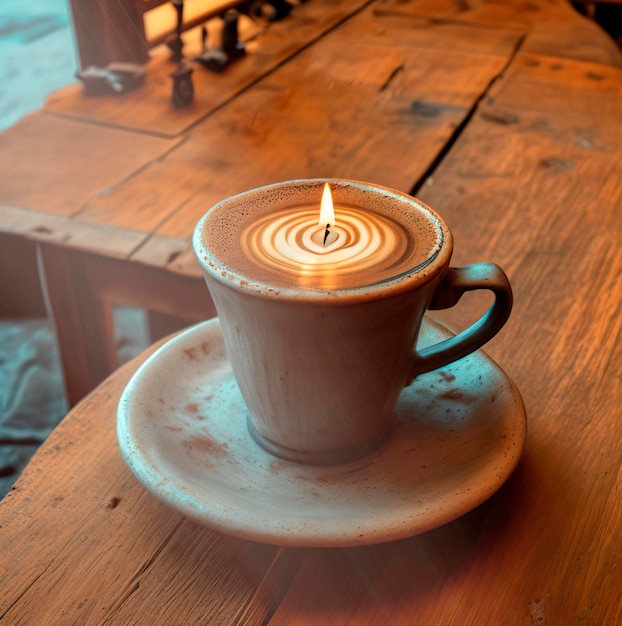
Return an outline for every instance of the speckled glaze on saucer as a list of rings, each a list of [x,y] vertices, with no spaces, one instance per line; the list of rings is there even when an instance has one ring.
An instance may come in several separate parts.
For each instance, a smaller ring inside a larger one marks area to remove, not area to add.
[[[510,475],[521,457],[526,431],[525,411],[517,388],[497,365],[479,351],[441,370],[425,374],[404,390],[395,409],[396,425],[387,442],[376,451],[356,461],[329,467],[308,466],[278,459],[256,444],[247,430],[247,411],[233,376],[217,318],[192,327],[165,344],[144,363],[130,381],[119,403],[117,429],[122,455],[139,481],[164,503],[197,522],[237,537],[279,545],[317,547],[340,547],[378,543],[413,536],[457,518],[490,497]],[[425,317],[418,347],[429,345],[450,336],[449,331],[429,317]]]

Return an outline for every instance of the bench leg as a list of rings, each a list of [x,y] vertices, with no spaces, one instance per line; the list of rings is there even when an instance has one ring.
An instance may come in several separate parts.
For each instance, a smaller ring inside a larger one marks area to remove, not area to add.
[[[38,259],[48,313],[55,326],[68,404],[73,406],[115,370],[117,366],[113,313],[113,306],[127,306],[157,312],[150,317],[157,335],[167,334],[182,327],[181,317],[189,324],[216,316],[215,308],[202,278],[176,274],[165,269],[126,260],[106,257],[84,251],[67,249],[53,244],[38,244]]]
[[[38,258],[43,291],[48,314],[55,328],[64,379],[67,402],[70,407],[74,405],[108,376],[116,367],[116,355],[114,341],[114,328],[111,304],[99,298],[95,286],[88,279],[87,268],[80,263],[80,258],[70,251],[53,245],[38,245]]]
[[[0,233],[0,318],[45,317],[46,311],[39,283],[35,244],[22,236],[4,233]]]

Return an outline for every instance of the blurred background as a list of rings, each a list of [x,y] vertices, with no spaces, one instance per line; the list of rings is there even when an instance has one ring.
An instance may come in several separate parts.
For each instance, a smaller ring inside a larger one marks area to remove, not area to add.
[[[5,1],[0,3],[0,130],[14,124],[26,113],[42,106],[47,95],[60,87],[73,81],[77,66],[77,59],[72,31],[68,0],[30,0],[24,3]]]

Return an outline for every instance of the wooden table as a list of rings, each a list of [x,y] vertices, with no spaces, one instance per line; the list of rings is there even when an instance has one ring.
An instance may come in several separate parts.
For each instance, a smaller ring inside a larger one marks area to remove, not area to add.
[[[196,101],[190,108],[175,110],[170,100],[172,66],[165,51],[156,50],[144,86],[121,97],[84,97],[81,84],[73,85],[51,96],[44,110],[30,116],[0,136],[0,261],[0,302],[27,293],[28,271],[32,282],[37,280],[32,251],[37,247],[49,312],[54,317],[70,406],[84,396],[116,368],[112,305],[135,306],[196,321],[214,313],[188,242],[195,223],[211,204],[233,193],[288,178],[330,176],[368,180],[424,196],[451,219],[454,206],[430,186],[454,143],[466,144],[475,133],[498,136],[506,152],[525,137],[525,120],[509,109],[520,108],[561,121],[581,118],[581,128],[603,132],[614,114],[620,52],[596,25],[575,14],[565,2],[502,3],[475,2],[461,9],[449,1],[385,2],[314,0],[297,7],[289,18],[260,32],[246,31],[250,53],[219,76],[198,68],[194,74]],[[551,180],[576,179],[576,171],[555,162],[539,171]],[[198,34],[189,32],[187,52],[198,46]],[[538,136],[543,142],[553,137],[539,128]],[[478,176],[488,187],[496,178]],[[602,170],[592,181],[595,187],[605,174]],[[451,182],[455,202],[460,187]],[[539,159],[550,158],[545,147]],[[511,122],[495,124],[499,116]]]
[[[165,60],[154,59],[144,91],[116,100],[84,100],[76,87],[57,94],[42,111],[0,136],[0,224],[19,241],[37,246],[74,401],[110,371],[112,362],[99,363],[96,355],[108,355],[110,305],[131,304],[201,320],[212,312],[188,243],[196,219],[214,202],[236,191],[292,177],[339,176],[363,179],[411,191],[444,214],[456,238],[455,264],[494,260],[507,270],[515,291],[515,307],[509,324],[486,348],[518,385],[527,407],[529,428],[525,453],[516,471],[495,496],[462,518],[421,536],[385,545],[333,550],[279,548],[232,538],[195,525],[158,502],[134,479],[122,460],[115,439],[115,413],[119,395],[144,355],[115,373],[77,405],[46,442],[0,507],[0,615],[7,623],[162,624],[395,624],[622,624],[620,462],[622,240],[620,210],[622,199],[622,59],[600,30],[559,2],[455,3],[443,0],[332,3],[312,0],[257,40],[257,52],[219,78],[194,72],[200,86],[195,107],[175,113],[168,108]],[[482,307],[475,296],[444,318],[457,327]]]

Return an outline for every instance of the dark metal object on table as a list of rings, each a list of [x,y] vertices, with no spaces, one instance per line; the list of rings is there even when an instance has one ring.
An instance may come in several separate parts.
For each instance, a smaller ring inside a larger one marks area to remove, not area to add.
[[[207,50],[208,30],[204,24],[201,29],[201,54],[197,56],[195,60],[205,67],[209,68],[210,63],[212,63],[212,58],[214,55],[215,50]]]
[[[204,24],[201,29],[201,47],[202,53],[205,53],[207,49],[208,33],[207,27]]]
[[[230,9],[225,13],[221,39],[221,47],[207,50],[197,57],[196,61],[211,71],[221,72],[232,62],[245,55],[246,52],[244,44],[239,42],[238,28],[239,14],[236,10]]]
[[[176,33],[173,38],[166,42],[166,44],[171,51],[171,60],[178,63],[184,57],[182,52],[184,44],[181,35],[183,28],[183,20],[184,0],[170,0],[174,6],[177,13],[177,18]]]
[[[225,13],[222,35],[222,49],[229,58],[232,61],[244,55],[246,51],[244,44],[239,42],[238,28],[239,20],[239,13],[231,8]]]
[[[182,64],[174,71],[170,75],[173,79],[173,89],[172,100],[174,107],[181,108],[191,105],[194,98],[194,89],[191,76],[194,70],[188,64]]]

